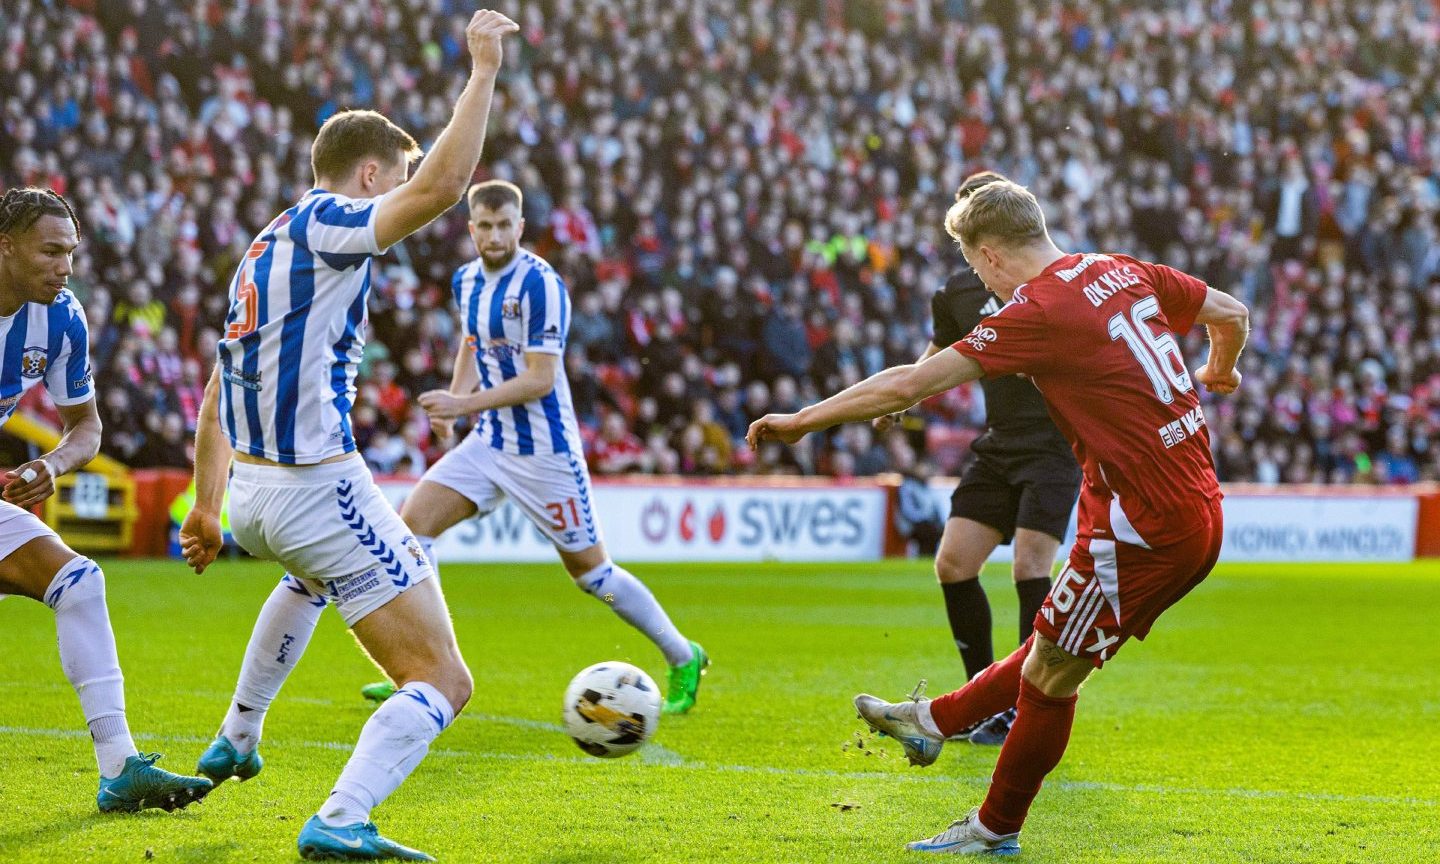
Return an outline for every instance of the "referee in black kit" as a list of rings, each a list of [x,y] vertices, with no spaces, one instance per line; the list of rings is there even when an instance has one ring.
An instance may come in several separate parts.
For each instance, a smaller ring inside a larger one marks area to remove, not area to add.
[[[1033,631],[1033,620],[1051,588],[1050,575],[1076,500],[1082,476],[1068,443],[1053,424],[1040,392],[1022,375],[982,379],[988,430],[971,445],[974,456],[955,491],[934,566],[943,591],[950,627],[969,679],[993,663],[992,620],[988,600],[978,580],[980,569],[998,544],[1014,542],[1013,576],[1019,601],[1019,640],[1022,644]],[[968,266],[953,275],[932,297],[933,339],[920,360],[947,348],[967,335],[982,319],[998,311],[1002,305]],[[978,744],[1000,745],[1005,739],[1015,714],[1013,707],[967,731],[969,740]],[[1004,176],[988,171],[968,176],[956,193],[957,201]],[[875,420],[877,430],[890,428],[898,414]]]

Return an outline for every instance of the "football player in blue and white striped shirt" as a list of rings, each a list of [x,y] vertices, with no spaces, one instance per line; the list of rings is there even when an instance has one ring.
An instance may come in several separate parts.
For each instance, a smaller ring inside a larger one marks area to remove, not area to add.
[[[477,167],[502,52],[501,39],[519,28],[498,12],[480,10],[465,29],[473,69],[448,124],[410,181],[405,179],[419,148],[407,133],[373,111],[343,111],[325,122],[311,148],[316,187],[257,236],[231,282],[228,324],[204,399],[196,441],[196,505],[181,529],[181,549],[198,573],[213,561],[222,543],[218,516],[229,470],[231,528],[236,542],[256,556],[281,563],[288,571],[261,611],[246,652],[234,698],[216,739],[201,757],[199,771],[217,781],[253,778],[262,765],[258,752],[264,714],[306,645],[324,605],[332,602],[372,658],[403,687],[371,717],[325,805],[303,827],[296,845],[306,859],[430,858],[379,835],[369,815],[420,762],[429,745],[470,698],[472,686],[428,557],[376,486],[356,448],[349,417],[364,337],[371,259],[458,203]]]
[[[670,669],[664,711],[679,714],[691,709],[708,658],[702,648],[679,633],[646,585],[608,557],[595,517],[589,478],[562,358],[570,321],[570,302],[562,280],[546,261],[519,246],[524,227],[521,190],[509,182],[494,180],[475,185],[469,192],[470,232],[480,256],[456,271],[452,286],[466,336],[458,348],[450,389],[423,393],[419,401],[430,415],[434,433],[443,440],[452,436],[454,417],[481,414],[477,428],[426,473],[400,514],[428,553],[434,537],[472,515],[491,512],[508,497],[552,543],[577,586],[605,603],[660,648]],[[385,699],[390,687],[380,683],[363,689],[369,698]]]
[[[205,796],[213,784],[205,778],[179,776],[153,766],[158,757],[138,754],[126,720],[123,680],[107,610],[104,575],[94,561],[75,552],[28,509],[53,495],[55,478],[88,464],[98,452],[101,436],[89,360],[87,323],[77,298],[65,288],[79,239],[79,224],[65,199],[49,189],[21,188],[7,191],[0,200],[0,426],[4,425],[27,390],[43,382],[63,421],[62,440],[49,452],[4,474],[0,494],[0,592],[26,596],[45,603],[54,610],[62,669],[78,695],[92,739],[101,776],[97,804],[104,811],[134,811],[147,807],[180,808]]]

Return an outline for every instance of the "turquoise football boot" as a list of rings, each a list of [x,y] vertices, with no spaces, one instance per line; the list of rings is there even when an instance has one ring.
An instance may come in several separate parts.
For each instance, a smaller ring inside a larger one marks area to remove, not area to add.
[[[379,835],[377,826],[373,822],[359,823],[343,826],[328,826],[317,815],[311,817],[304,825],[296,842],[302,858],[309,860],[363,860],[394,859],[418,861],[435,861],[433,857],[423,852],[402,845]]]
[[[209,745],[200,758],[197,765],[197,773],[208,777],[216,786],[233,777],[243,782],[256,776],[263,767],[263,760],[258,751],[258,747],[242,757],[231,742],[224,735],[217,735],[216,739]]]
[[[136,754],[127,758],[120,774],[113,778],[101,777],[97,797],[97,806],[103,812],[133,812],[150,808],[159,808],[169,811],[180,809],[204,798],[213,788],[212,782],[207,778],[178,775],[153,766],[161,754]]]

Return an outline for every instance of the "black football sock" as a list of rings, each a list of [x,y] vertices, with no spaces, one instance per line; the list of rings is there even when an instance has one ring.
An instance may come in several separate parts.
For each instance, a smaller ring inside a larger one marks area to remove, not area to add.
[[[1019,643],[1023,644],[1030,636],[1034,628],[1034,620],[1050,591],[1051,581],[1047,576],[1036,579],[1028,579],[1014,583],[1019,602]]]
[[[994,662],[992,638],[992,617],[987,597],[978,579],[971,579],[963,581],[941,584],[951,631],[965,667],[967,681]]]

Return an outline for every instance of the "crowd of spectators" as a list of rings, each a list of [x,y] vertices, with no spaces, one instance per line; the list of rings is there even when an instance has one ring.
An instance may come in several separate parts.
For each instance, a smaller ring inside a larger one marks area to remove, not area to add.
[[[892,438],[857,425],[752,456],[739,440],[751,418],[800,406],[920,352],[928,337],[929,295],[961,261],[941,224],[958,181],[981,167],[1005,172],[1038,193],[1062,249],[1123,251],[1187,269],[1250,304],[1253,330],[1240,395],[1206,404],[1222,478],[1266,482],[1402,482],[1440,477],[1440,3],[1433,0],[1013,0],[895,0],[883,4],[824,0],[536,0],[507,10],[523,27],[507,48],[481,173],[514,180],[525,191],[526,245],[554,262],[574,298],[567,369],[596,472],[871,474],[923,461],[927,470],[953,472],[985,416],[977,386],[932,399]],[[318,124],[341,107],[376,107],[428,144],[442,127],[467,71],[462,28],[472,4],[449,0],[198,0],[10,0],[0,11],[0,183],[52,186],[75,203],[85,232],[72,283],[89,315],[107,452],[134,466],[186,466],[197,406],[227,305],[227,280],[253,234],[312,185],[307,147]],[[449,382],[456,335],[447,286],[454,267],[473,256],[458,208],[377,262],[355,429],[366,457],[381,471],[416,474],[439,455],[414,395]],[[1185,342],[1192,364],[1204,357],[1202,334]]]

